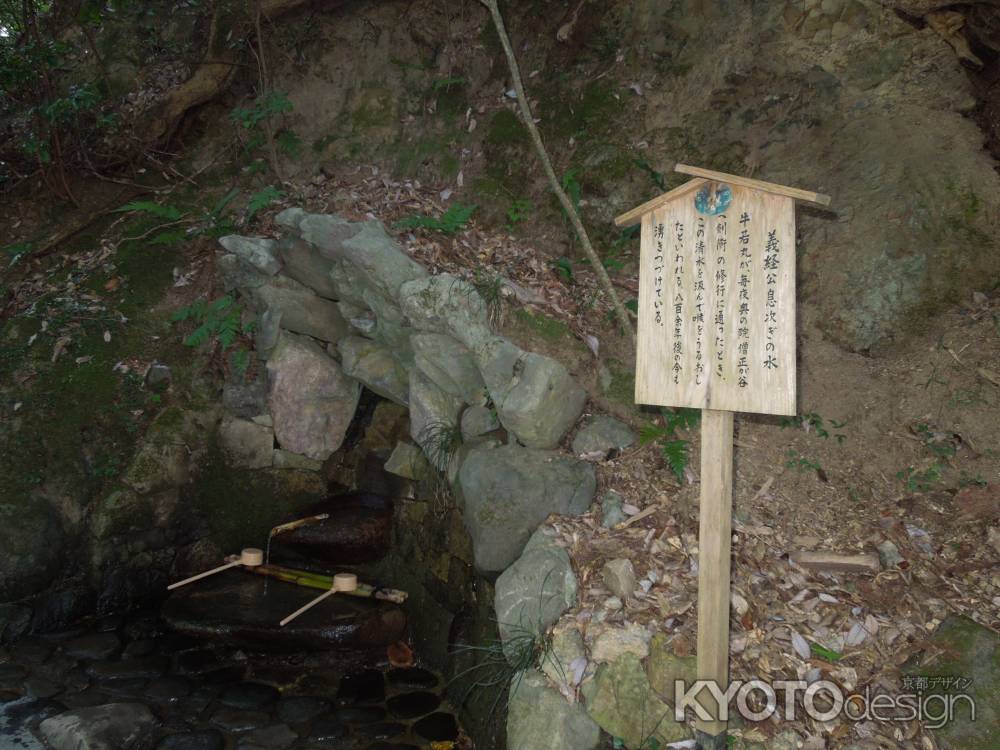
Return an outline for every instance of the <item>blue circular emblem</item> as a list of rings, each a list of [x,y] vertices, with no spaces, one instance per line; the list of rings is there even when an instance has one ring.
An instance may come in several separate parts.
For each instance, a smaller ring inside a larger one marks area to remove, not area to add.
[[[696,192],[694,199],[695,206],[698,213],[714,216],[724,213],[730,205],[732,200],[732,192],[730,186],[720,183],[708,183]]]

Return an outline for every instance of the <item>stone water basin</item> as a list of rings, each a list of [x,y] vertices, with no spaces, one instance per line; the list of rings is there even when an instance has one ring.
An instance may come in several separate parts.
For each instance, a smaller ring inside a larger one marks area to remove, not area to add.
[[[230,570],[176,590],[162,607],[161,616],[169,627],[179,633],[201,639],[221,641],[250,649],[270,651],[319,650],[364,650],[381,649],[403,638],[406,626],[406,616],[401,606],[387,602],[338,594],[328,598],[284,627],[279,626],[279,621],[319,595],[322,591],[266,578],[241,570]]]

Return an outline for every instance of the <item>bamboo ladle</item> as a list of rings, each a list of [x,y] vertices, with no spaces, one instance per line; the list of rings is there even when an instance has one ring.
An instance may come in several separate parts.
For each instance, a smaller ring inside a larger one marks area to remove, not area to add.
[[[258,548],[244,548],[239,557],[221,566],[187,578],[169,585],[168,590],[174,589],[237,566],[253,567],[257,567],[262,565],[264,561],[264,552]]]
[[[357,575],[348,573],[338,573],[333,578],[333,583],[330,589],[306,604],[279,622],[280,626],[284,626],[311,608],[327,598],[339,592],[348,592],[356,590],[358,586]]]

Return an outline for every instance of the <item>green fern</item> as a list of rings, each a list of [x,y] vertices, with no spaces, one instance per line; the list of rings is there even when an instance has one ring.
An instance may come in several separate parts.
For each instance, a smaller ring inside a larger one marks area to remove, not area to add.
[[[199,347],[214,339],[221,344],[223,351],[232,346],[241,332],[241,324],[242,311],[230,295],[226,295],[210,303],[200,300],[175,312],[171,318],[173,322],[195,321],[199,325],[183,339],[184,346]],[[242,332],[247,333],[248,329],[244,328]]]
[[[463,229],[476,209],[476,205],[464,205],[460,203],[453,203],[440,218],[418,215],[407,217],[395,223],[395,228],[406,229],[422,228],[449,234],[454,234]]]
[[[284,197],[284,193],[273,186],[267,186],[262,190],[252,195],[246,209],[246,215],[247,221],[250,221],[258,212],[272,203]]]
[[[684,473],[690,461],[690,442],[676,437],[677,429],[691,429],[700,422],[700,411],[695,409],[681,408],[672,410],[663,409],[661,411],[664,422],[663,426],[651,423],[642,428],[640,432],[640,444],[646,444],[652,442],[659,442],[664,459],[679,482],[684,482]]]
[[[170,221],[179,220],[185,213],[175,206],[169,205],[161,205],[151,201],[134,201],[114,210],[114,212],[126,213],[131,212],[139,212],[149,214]]]

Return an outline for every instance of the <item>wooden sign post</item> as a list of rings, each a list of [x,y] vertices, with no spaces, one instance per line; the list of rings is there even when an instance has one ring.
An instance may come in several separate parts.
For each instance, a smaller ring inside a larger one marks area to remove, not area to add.
[[[698,679],[715,681],[724,694],[728,683],[733,441],[733,415],[736,411],[784,415],[796,415],[795,199],[828,206],[829,196],[681,164],[675,170],[693,176],[692,180],[614,219],[618,227],[641,223],[641,242],[635,399],[637,403],[702,409],[697,652]],[[726,724],[716,700],[703,691],[698,698],[711,720],[698,719],[698,747],[714,749],[726,747]]]

